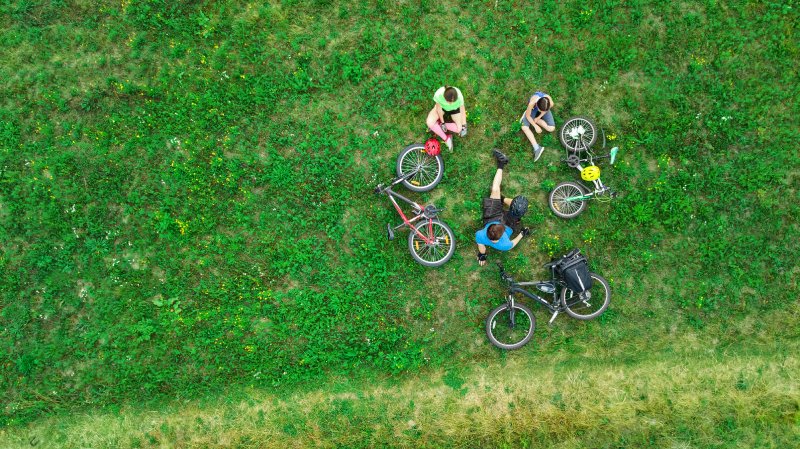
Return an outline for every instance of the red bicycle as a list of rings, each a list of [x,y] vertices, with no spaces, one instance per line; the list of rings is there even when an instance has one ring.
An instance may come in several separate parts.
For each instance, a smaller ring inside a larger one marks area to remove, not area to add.
[[[423,206],[392,190],[392,187],[398,184],[407,182],[419,173],[415,170],[397,177],[387,186],[380,184],[373,190],[377,194],[386,194],[404,222],[394,227],[387,222],[387,236],[389,240],[393,240],[395,236],[394,231],[407,226],[411,231],[408,238],[408,244],[412,257],[419,263],[427,267],[438,267],[447,262],[452,256],[456,246],[453,232],[448,225],[438,219],[438,213],[444,209],[438,209],[433,205]],[[406,216],[398,203],[398,199],[411,205],[414,214],[410,219]]]

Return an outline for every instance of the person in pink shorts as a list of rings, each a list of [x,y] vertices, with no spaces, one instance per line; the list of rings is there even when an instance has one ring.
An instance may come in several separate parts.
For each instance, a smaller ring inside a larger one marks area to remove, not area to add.
[[[457,133],[462,137],[466,135],[467,131],[466,120],[466,113],[463,96],[461,92],[458,88],[450,86],[443,86],[436,91],[433,97],[435,105],[428,115],[426,121],[427,125],[436,135],[442,139],[449,150],[452,151],[453,146],[452,141],[452,135],[446,134],[446,131]]]

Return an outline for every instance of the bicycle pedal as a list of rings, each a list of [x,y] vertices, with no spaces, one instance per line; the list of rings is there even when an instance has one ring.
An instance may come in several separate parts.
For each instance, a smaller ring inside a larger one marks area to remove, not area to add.
[[[387,223],[387,232],[388,240],[390,241],[394,239],[394,231],[389,223]]]

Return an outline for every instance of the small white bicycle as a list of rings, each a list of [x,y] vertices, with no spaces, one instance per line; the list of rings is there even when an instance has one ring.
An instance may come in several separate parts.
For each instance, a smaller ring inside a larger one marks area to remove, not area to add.
[[[567,219],[575,218],[585,210],[587,201],[591,199],[596,199],[600,201],[609,201],[619,195],[600,180],[600,168],[594,164],[595,160],[606,158],[610,158],[610,164],[614,164],[618,150],[615,146],[605,155],[595,155],[591,148],[597,139],[597,128],[591,120],[585,117],[577,116],[567,120],[559,131],[559,140],[566,150],[568,156],[563,160],[569,167],[576,168],[581,174],[581,180],[592,183],[591,187],[579,181],[567,181],[557,184],[549,195],[549,205],[551,209],[557,216]],[[605,150],[605,135],[601,132],[603,136],[603,150]]]

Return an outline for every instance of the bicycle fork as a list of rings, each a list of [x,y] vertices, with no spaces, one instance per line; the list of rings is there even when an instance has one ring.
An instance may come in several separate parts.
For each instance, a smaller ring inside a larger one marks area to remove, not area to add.
[[[509,311],[510,319],[510,327],[513,328],[515,327],[515,314],[514,303],[514,299],[513,295],[509,294],[508,297],[508,301],[510,305]]]

